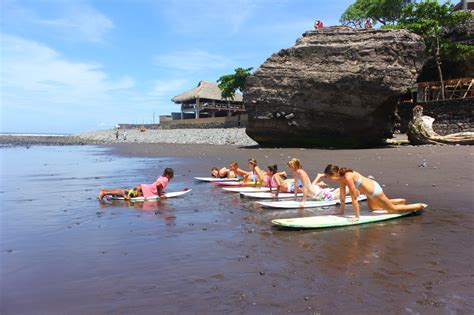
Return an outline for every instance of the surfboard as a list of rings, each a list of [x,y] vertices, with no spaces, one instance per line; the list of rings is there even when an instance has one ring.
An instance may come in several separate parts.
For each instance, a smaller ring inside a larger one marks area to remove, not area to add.
[[[270,208],[289,209],[293,209],[300,208],[301,201],[289,200],[282,201],[257,201],[256,203],[263,207]],[[340,200],[336,200],[326,201],[319,201],[307,200],[303,208],[311,208],[336,205],[340,203]],[[358,201],[362,201],[367,199],[366,195],[361,195],[358,197]],[[351,197],[347,195],[346,199],[346,203],[351,203],[352,201]]]
[[[192,191],[192,189],[187,189],[187,190],[165,193],[166,198],[173,198],[181,196],[186,194]],[[140,197],[130,198],[129,202],[135,202],[154,201],[158,200],[161,198],[158,196],[154,196],[145,199],[144,197]],[[125,198],[123,197],[115,196],[111,196],[110,199],[113,200],[125,200]]]
[[[245,186],[255,186],[255,182],[240,182],[242,181],[236,182],[220,182],[214,181],[216,182],[212,182],[217,185],[228,186],[240,186],[238,187]]]
[[[205,177],[194,177],[196,180],[206,182],[235,182],[239,180],[236,178],[223,178]]]
[[[277,197],[276,197],[274,192],[240,192],[240,196],[242,197],[258,199],[279,199],[292,198],[296,197],[294,193],[280,192]],[[297,193],[298,198],[299,197],[303,196],[303,193]]]
[[[328,215],[296,218],[284,219],[276,219],[271,221],[274,225],[283,227],[303,229],[309,229],[326,228],[346,226],[357,225],[378,222],[410,215],[415,212],[389,213],[384,210],[377,210],[370,213],[365,213],[360,215],[359,220],[355,221],[350,220],[356,216],[352,215]]]
[[[271,189],[267,187],[222,187],[223,191],[228,192],[238,193],[243,192],[267,192]]]

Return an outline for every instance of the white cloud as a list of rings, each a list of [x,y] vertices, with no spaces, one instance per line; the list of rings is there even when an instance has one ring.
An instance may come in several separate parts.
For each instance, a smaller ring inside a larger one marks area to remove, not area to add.
[[[220,69],[234,66],[235,62],[228,58],[221,55],[211,53],[201,50],[194,50],[190,51],[180,51],[159,55],[155,57],[154,62],[157,66],[173,70],[182,71],[188,71],[192,72],[202,70]]]
[[[96,42],[102,42],[105,36],[110,30],[114,28],[114,25],[110,18],[99,12],[93,8],[85,4],[79,5],[76,4],[65,7],[64,12],[64,16],[56,19],[44,19],[38,20],[38,23],[53,27],[57,30],[69,34],[73,34],[87,41]]]
[[[127,76],[114,79],[109,77],[100,64],[75,62],[67,60],[56,51],[40,43],[10,35],[2,34],[2,44],[1,48],[2,58],[1,81],[3,96],[3,102],[7,105],[24,106],[28,108],[33,107],[39,109],[37,104],[49,104],[41,110],[46,112],[55,110],[55,106],[60,105],[58,109],[78,106],[85,107],[108,100],[110,91],[125,90],[134,86],[134,80]]]
[[[11,26],[22,29],[28,27],[45,31],[50,35],[58,35],[67,40],[92,42],[97,43],[103,42],[107,33],[109,33],[114,27],[113,21],[108,17],[86,3],[79,1],[46,1],[41,4],[41,10],[29,5],[24,5],[19,1],[8,1],[4,7],[4,12],[2,16],[5,20],[5,24]]]
[[[165,97],[170,95],[171,94],[177,94],[181,93],[183,88],[188,82],[188,80],[184,79],[172,79],[170,80],[159,80],[155,81],[152,89],[150,93],[151,97]]]
[[[202,35],[210,31],[234,34],[238,32],[244,23],[255,13],[256,9],[264,3],[276,1],[262,0],[236,0],[232,1],[212,0],[190,1],[175,0],[164,3],[160,3],[161,7],[161,13],[172,23],[174,31],[181,33]]]

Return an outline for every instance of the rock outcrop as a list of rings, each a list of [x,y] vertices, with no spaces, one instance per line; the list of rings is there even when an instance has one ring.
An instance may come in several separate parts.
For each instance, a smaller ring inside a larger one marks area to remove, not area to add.
[[[419,36],[404,30],[353,29],[346,27],[330,27],[304,33],[297,41],[294,47],[282,50],[268,58],[255,73],[247,79],[244,96],[244,104],[249,114],[247,134],[262,146],[311,147],[367,147],[379,144],[391,135],[398,96],[413,86],[424,61],[424,44]]]

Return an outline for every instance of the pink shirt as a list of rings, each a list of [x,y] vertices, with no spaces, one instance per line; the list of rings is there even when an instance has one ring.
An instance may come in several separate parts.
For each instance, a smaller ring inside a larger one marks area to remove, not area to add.
[[[151,184],[141,184],[142,192],[144,197],[147,198],[158,195],[157,187],[156,186],[161,183],[162,190],[164,190],[168,184],[169,180],[167,177],[161,176],[153,183]]]
[[[266,179],[266,183],[265,187],[276,188],[277,186],[276,180],[275,182],[273,175],[272,177],[267,177]]]

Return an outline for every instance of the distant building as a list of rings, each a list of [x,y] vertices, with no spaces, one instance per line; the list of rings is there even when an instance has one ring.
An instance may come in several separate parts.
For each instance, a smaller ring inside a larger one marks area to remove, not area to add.
[[[474,10],[474,0],[465,0],[461,1],[456,5],[455,6],[455,11],[464,10]]]
[[[243,105],[243,99],[241,94],[235,92],[233,99],[222,99],[221,92],[217,84],[205,81],[200,81],[197,87],[182,93],[172,98],[173,102],[181,105],[180,113],[172,113],[173,120],[177,119],[217,117],[225,117],[245,113],[245,109]]]

